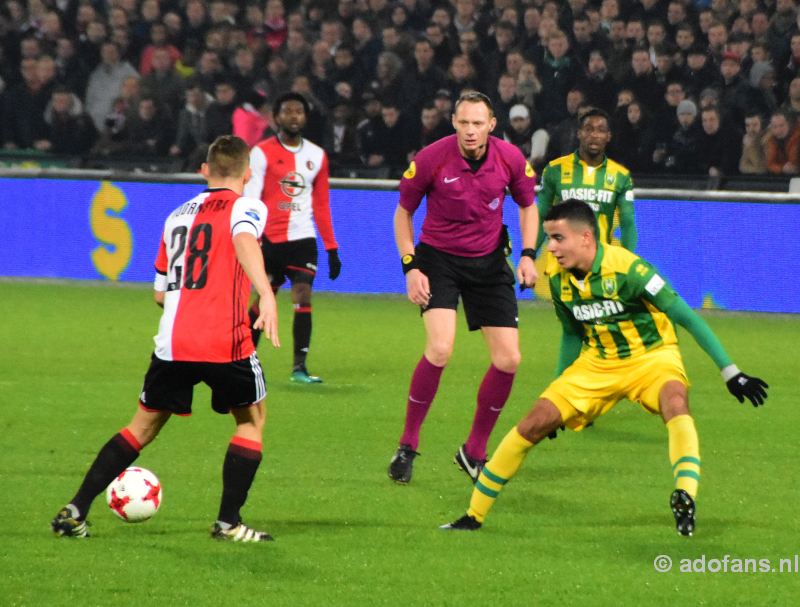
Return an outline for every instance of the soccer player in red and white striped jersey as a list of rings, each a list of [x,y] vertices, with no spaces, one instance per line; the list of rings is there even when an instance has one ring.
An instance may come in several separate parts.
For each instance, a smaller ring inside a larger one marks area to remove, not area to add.
[[[274,120],[278,129],[278,134],[259,143],[251,150],[250,159],[252,177],[245,188],[245,195],[263,200],[268,210],[268,219],[262,242],[265,266],[275,293],[288,277],[291,282],[291,295],[294,306],[293,334],[294,340],[294,363],[291,380],[300,383],[320,383],[321,379],[308,373],[306,363],[312,330],[311,301],[312,287],[317,268],[316,226],[328,255],[329,279],[337,279],[341,269],[337,243],[334,235],[329,202],[329,171],[327,155],[323,149],[301,136],[309,111],[308,102],[299,93],[285,93],[277,98],[273,107]],[[253,340],[257,343],[259,333],[254,331]],[[257,312],[253,308],[251,318]]]
[[[266,389],[263,372],[253,345],[248,324],[248,299],[252,285],[260,297],[260,308],[253,327],[263,330],[275,347],[279,346],[275,299],[268,282],[258,242],[266,221],[267,210],[261,201],[242,196],[244,185],[250,176],[248,145],[236,136],[221,136],[209,147],[208,162],[201,168],[210,188],[174,210],[166,220],[156,262],[155,299],[164,309],[155,343],[155,348],[139,399],[139,406],[131,422],[103,446],[73,499],[57,514],[50,526],[60,536],[87,537],[86,516],[94,499],[108,484],[134,462],[142,449],[153,440],[172,415],[190,415],[194,385],[204,381],[212,390],[212,409],[221,414],[232,413],[237,429],[230,443],[223,466],[223,493],[218,517],[212,529],[213,538],[234,541],[266,541],[272,539],[266,532],[254,530],[241,522],[240,512],[261,461]]]

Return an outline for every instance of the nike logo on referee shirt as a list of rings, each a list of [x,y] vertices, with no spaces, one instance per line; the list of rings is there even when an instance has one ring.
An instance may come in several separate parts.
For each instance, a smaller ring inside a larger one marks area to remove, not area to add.
[[[444,177],[444,183],[447,184],[451,183],[460,179],[460,175],[459,177],[451,178]]]

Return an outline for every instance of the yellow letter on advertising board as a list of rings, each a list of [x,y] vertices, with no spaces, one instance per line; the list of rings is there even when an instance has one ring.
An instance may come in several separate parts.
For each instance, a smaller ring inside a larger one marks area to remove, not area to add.
[[[133,240],[129,226],[118,214],[127,206],[128,202],[124,193],[117,187],[108,182],[103,181],[100,188],[93,198],[90,210],[90,222],[92,230],[94,236],[101,244],[92,251],[91,256],[94,266],[100,274],[111,280],[116,281],[129,264],[132,256]]]

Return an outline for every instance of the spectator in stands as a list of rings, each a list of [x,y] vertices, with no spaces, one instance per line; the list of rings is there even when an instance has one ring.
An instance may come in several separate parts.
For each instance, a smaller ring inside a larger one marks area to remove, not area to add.
[[[461,54],[454,56],[447,72],[446,88],[450,91],[452,98],[458,98],[463,90],[468,89],[474,90],[478,88],[477,75],[467,55]],[[432,98],[424,103],[433,102]]]
[[[743,124],[745,115],[748,110],[755,108],[766,114],[768,110],[757,91],[741,74],[740,58],[736,55],[727,51],[722,54],[720,69],[720,73],[722,77],[720,88],[720,107],[729,118],[736,124]]]
[[[543,168],[550,138],[547,131],[534,123],[529,108],[523,104],[516,104],[510,109],[508,118],[510,125],[502,133],[503,139],[515,145],[538,173]]]
[[[174,135],[173,121],[165,111],[162,103],[154,96],[146,94],[139,99],[136,112],[128,121],[126,140],[116,148],[119,155],[159,156],[166,156]]]
[[[83,110],[81,101],[74,93],[64,86],[57,86],[52,93],[51,100],[44,113],[44,119],[46,126],[41,138],[34,143],[35,150],[57,154],[80,156],[88,152],[94,144],[97,137],[97,131],[90,117]]]
[[[155,22],[150,25],[149,44],[142,49],[139,67],[139,71],[140,75],[145,76],[151,72],[154,68],[153,63],[153,55],[156,50],[163,50],[167,52],[170,59],[170,65],[172,65],[181,57],[181,53],[175,46],[170,43],[166,26],[160,22]]]
[[[768,116],[780,106],[776,93],[777,82],[776,77],[776,71],[772,64],[767,62],[757,62],[752,65],[749,74],[749,81],[751,86],[754,90],[756,99],[755,108]]]
[[[688,98],[678,104],[677,113],[679,128],[673,135],[667,147],[664,168],[667,172],[684,175],[697,173],[698,169],[697,144],[700,128],[697,118],[698,110],[696,104]]]
[[[701,123],[702,131],[699,136],[697,144],[698,162],[699,167],[703,173],[713,177],[729,176],[738,174],[738,167],[741,156],[741,133],[736,125],[730,124],[730,118],[724,118],[720,110],[714,106],[701,110]]]
[[[264,38],[267,46],[275,52],[282,46],[286,39],[288,34],[288,27],[285,18],[285,10],[282,0],[267,0],[265,7],[264,18]]]
[[[663,97],[664,89],[656,77],[653,64],[650,59],[650,55],[647,47],[636,47],[631,55],[630,71],[621,84],[622,87],[630,89],[633,93],[635,98],[648,107],[656,107]]]
[[[680,68],[676,65],[674,60],[675,54],[672,49],[666,45],[661,45],[655,49],[655,72],[656,79],[661,86],[665,87],[668,82],[674,81],[680,79],[681,72]]]
[[[419,130],[419,137],[412,147],[414,152],[416,152],[430,144],[452,133],[452,128],[448,118],[445,118],[436,106],[434,102],[428,102],[421,111]]]
[[[630,63],[630,52],[627,44],[626,33],[626,22],[620,18],[616,18],[612,21],[608,36],[609,44],[606,50],[606,62],[610,73],[615,82],[619,82],[626,76]]]
[[[546,162],[570,153],[576,149],[578,144],[577,132],[578,128],[578,115],[581,109],[586,107],[585,96],[582,90],[578,88],[573,88],[566,95],[566,117],[547,131],[550,133],[550,141],[546,157]]]
[[[206,120],[207,130],[206,139],[208,143],[213,142],[218,136],[231,134],[233,129],[232,120],[233,113],[238,105],[237,91],[231,79],[220,79],[215,86],[214,99],[208,106],[206,113]]]
[[[358,146],[358,136],[355,111],[351,105],[344,101],[339,101],[334,106],[331,113],[331,118],[328,122],[323,140],[323,146],[327,153],[332,172],[355,168],[360,165],[360,158]]]
[[[99,132],[99,137],[92,151],[92,156],[108,156],[117,153],[122,143],[126,141],[128,137],[128,121],[133,112],[135,112],[136,105],[129,105],[129,101],[120,96],[113,101],[112,106],[112,110],[104,117],[103,125]],[[138,94],[135,103],[138,104]]]
[[[763,121],[763,117],[759,113],[751,112],[745,118],[745,132],[742,142],[742,151],[739,163],[739,169],[740,173],[748,175],[762,175],[767,173]]]
[[[495,129],[497,132],[501,133],[509,126],[508,117],[510,108],[520,102],[516,88],[516,79],[509,74],[502,74],[499,79],[493,102],[497,123]]]
[[[608,113],[612,114],[616,101],[617,85],[609,73],[603,52],[599,48],[590,52],[586,73],[580,82],[581,89],[585,92],[586,102],[591,105],[602,109]]]
[[[353,21],[351,30],[356,63],[362,72],[370,75],[375,74],[378,58],[382,50],[382,46],[380,41],[375,35],[372,24],[369,19],[364,16],[358,15]]]
[[[311,60],[311,46],[304,32],[299,30],[289,30],[284,43],[280,50],[287,65],[288,72],[292,78],[298,75],[308,73]],[[328,61],[330,58],[330,53],[328,53]]]
[[[705,48],[700,45],[695,45],[688,51],[681,79],[685,86],[686,93],[688,97],[697,98],[702,89],[719,81],[720,77],[718,72],[709,58]]]
[[[392,100],[393,104],[399,98],[402,86],[401,80],[403,65],[398,56],[390,52],[384,51],[379,56],[376,71],[376,78],[369,85],[371,91],[382,100]]]
[[[766,34],[766,38],[770,51],[771,56],[777,58],[783,58],[787,57],[787,51],[791,35],[797,28],[796,22],[797,16],[797,9],[795,4],[795,0],[775,0],[775,10],[769,21],[769,27]]]
[[[402,117],[401,111],[397,104],[387,101],[382,108],[380,121],[376,124],[371,138],[362,141],[362,157],[366,157],[366,165],[373,168],[380,167],[387,167],[390,177],[398,177],[407,166],[409,155],[412,150],[412,146],[409,142],[409,129]]]
[[[434,51],[431,44],[427,39],[421,38],[416,41],[414,49],[414,63],[405,72],[402,81],[399,98],[400,106],[407,110],[409,114],[414,116],[419,115],[422,106],[428,101],[432,100],[438,90],[445,87],[446,79],[445,73],[434,64]]]
[[[218,79],[226,75],[219,51],[207,48],[201,54],[192,79],[201,86],[206,93],[211,94]]]
[[[485,73],[486,67],[485,61],[481,54],[478,36],[476,32],[468,31],[458,35],[458,48],[461,54],[465,54],[469,56],[471,62],[475,68],[476,72],[480,74]]]
[[[506,71],[506,56],[516,43],[516,28],[514,24],[506,21],[501,21],[494,26],[494,31],[493,50],[486,54],[485,65],[486,72],[482,75],[489,84],[497,82],[500,75]]]
[[[572,41],[571,43],[573,54],[583,66],[588,64],[590,53],[594,50],[603,51],[607,44],[604,38],[593,35],[588,16],[582,12],[574,15],[572,27]]]
[[[619,108],[614,114],[620,116],[614,121],[612,146],[608,154],[625,166],[633,173],[646,173],[652,171],[652,159],[654,150],[653,135],[650,120],[646,110],[639,101],[635,99],[628,104]]]
[[[726,25],[718,21],[713,21],[709,27],[707,32],[708,46],[708,51],[712,59],[719,64],[723,59],[722,55],[727,49],[726,47],[729,33]]]
[[[249,95],[258,80],[263,79],[263,77],[255,67],[255,57],[253,52],[248,46],[240,46],[235,50],[232,64],[230,70],[230,77],[239,95],[244,96]]]
[[[449,66],[454,54],[453,43],[449,38],[445,31],[438,24],[430,23],[425,27],[424,34],[425,38],[430,42],[434,51],[434,62],[441,70],[446,71]]]
[[[548,37],[541,64],[537,66],[542,88],[539,101],[539,106],[544,114],[543,119],[549,125],[557,123],[567,117],[564,103],[568,91],[575,86],[582,72],[582,68],[574,57],[570,53],[569,41],[566,35],[558,29]]]
[[[797,76],[790,81],[788,87],[786,98],[781,108],[781,109],[789,111],[795,118],[800,114],[800,76]]]
[[[356,63],[354,51],[353,47],[347,44],[342,44],[337,49],[333,57],[333,61],[330,73],[330,81],[335,84],[339,82],[346,82],[350,84],[356,97],[360,97],[366,85],[367,80],[366,75],[360,66]]]
[[[404,64],[410,63],[413,51],[413,41],[410,35],[393,26],[387,26],[382,29],[381,37],[382,47],[384,51],[392,52],[398,56]],[[439,60],[437,59],[437,66]]]
[[[178,115],[177,131],[175,141],[169,151],[170,156],[179,157],[187,160],[187,167],[190,163],[188,159],[200,149],[209,142],[206,115],[209,104],[213,99],[205,90],[199,80],[194,80],[187,84],[185,105]]]
[[[149,73],[140,80],[140,86],[143,93],[156,98],[158,106],[166,106],[169,115],[176,117],[185,98],[185,81],[174,68],[174,62],[170,53],[166,47],[153,48],[150,61],[151,69]]]
[[[270,129],[271,113],[271,108],[268,97],[255,89],[244,95],[245,101],[235,109],[232,118],[233,134],[241,138],[251,147],[257,143],[275,134]]]
[[[679,128],[677,109],[680,102],[687,98],[682,82],[676,81],[667,83],[665,90],[664,100],[653,112],[652,128],[653,146],[652,162],[654,167],[662,166],[666,156],[666,149],[673,135]]]
[[[783,83],[788,83],[794,78],[800,76],[800,32],[796,32],[790,37],[789,48],[789,57],[782,63],[783,67],[781,75],[781,79]]]
[[[23,58],[20,65],[22,81],[10,87],[3,96],[3,137],[4,147],[8,149],[29,149],[33,147],[34,142],[44,137],[47,129],[44,119],[44,112],[49,102],[52,89],[42,82],[38,68],[38,61],[33,58]]]
[[[516,83],[517,95],[522,102],[529,107],[534,109],[538,107],[537,98],[542,89],[542,85],[538,77],[536,65],[531,62],[525,61],[520,68]]]
[[[62,36],[57,40],[55,53],[56,71],[56,80],[58,84],[63,85],[71,90],[79,97],[84,97],[89,77],[89,70],[77,55],[75,43],[70,37]]]
[[[775,175],[797,175],[800,170],[800,126],[794,116],[784,110],[779,110],[771,115],[768,132],[765,138],[765,153],[768,173]]]
[[[92,118],[96,127],[102,127],[105,117],[110,111],[114,100],[120,93],[122,82],[129,77],[138,77],[138,73],[129,63],[120,61],[119,50],[115,43],[106,40],[101,46],[101,62],[92,72],[89,79],[86,96],[86,110]]]
[[[681,66],[682,68],[686,62],[686,57],[689,52],[696,44],[696,40],[694,27],[687,22],[683,22],[677,28],[674,35],[674,41],[676,46],[682,57]],[[677,4],[681,4],[679,1]]]

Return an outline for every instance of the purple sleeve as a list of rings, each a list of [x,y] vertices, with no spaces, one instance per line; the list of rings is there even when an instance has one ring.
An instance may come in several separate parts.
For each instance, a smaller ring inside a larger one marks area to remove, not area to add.
[[[508,165],[512,173],[509,185],[510,192],[513,199],[520,207],[527,207],[532,205],[534,201],[534,190],[536,183],[536,175],[534,170],[517,148],[511,146],[511,152],[506,155]]]
[[[413,214],[419,206],[423,197],[427,193],[430,183],[430,170],[426,155],[419,153],[403,174],[399,186],[399,190],[400,194],[399,205],[409,213]]]

